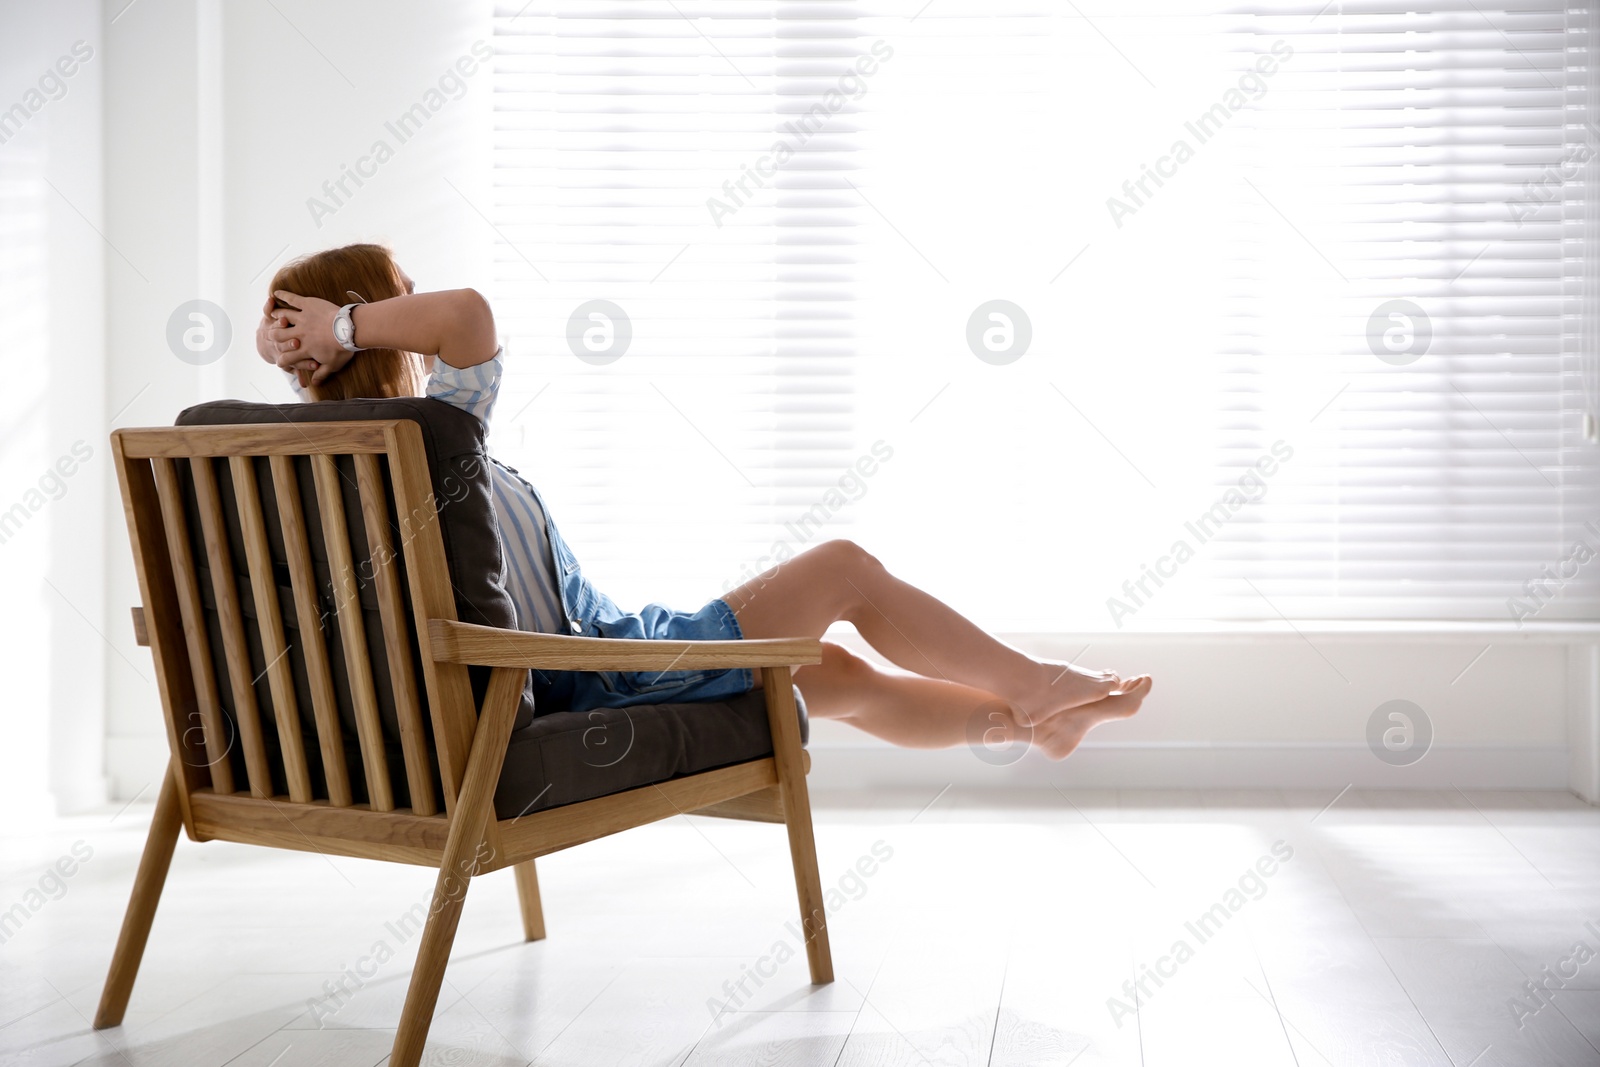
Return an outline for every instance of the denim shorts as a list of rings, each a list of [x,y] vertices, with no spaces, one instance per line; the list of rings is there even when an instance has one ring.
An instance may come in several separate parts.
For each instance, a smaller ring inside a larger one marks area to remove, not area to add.
[[[706,702],[726,699],[752,690],[756,681],[750,668],[681,671],[595,672],[535,671],[536,696],[548,710],[582,711],[650,704]],[[582,636],[610,638],[688,641],[742,640],[742,631],[733,610],[721,599],[714,599],[696,612],[676,611],[654,603],[635,613],[607,613],[584,622]]]

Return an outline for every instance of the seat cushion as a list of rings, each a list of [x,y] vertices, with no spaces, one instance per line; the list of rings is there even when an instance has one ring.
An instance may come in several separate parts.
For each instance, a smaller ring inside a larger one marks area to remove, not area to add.
[[[694,704],[670,704],[545,714],[512,734],[495,799],[496,815],[504,820],[773,754],[764,693],[759,687],[729,700]],[[803,742],[808,736],[808,718],[797,688],[796,705]]]

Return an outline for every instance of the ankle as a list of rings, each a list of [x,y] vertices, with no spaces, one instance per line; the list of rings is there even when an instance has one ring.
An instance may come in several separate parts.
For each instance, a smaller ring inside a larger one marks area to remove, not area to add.
[[[1053,665],[1047,662],[1036,661],[1031,681],[1014,698],[1014,702],[1023,713],[1035,721],[1060,707],[1064,700],[1054,683],[1064,673],[1061,665]]]

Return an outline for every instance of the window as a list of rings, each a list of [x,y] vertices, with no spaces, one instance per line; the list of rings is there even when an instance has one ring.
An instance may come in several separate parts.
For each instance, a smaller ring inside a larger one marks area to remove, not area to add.
[[[501,234],[497,301],[514,360],[495,447],[541,486],[585,566],[619,602],[696,606],[777,556],[830,536],[855,536],[902,573],[996,628],[1109,629],[1209,618],[1572,618],[1600,609],[1600,565],[1587,566],[1582,546],[1600,552],[1596,446],[1583,432],[1594,408],[1592,148],[1588,11],[1549,4],[1305,10],[1195,13],[1152,1],[1101,8],[946,0],[894,10],[867,3],[642,3],[501,5],[496,22],[495,222]]]
[[[514,371],[495,446],[540,485],[581,561],[600,585],[626,606],[653,600],[693,608],[759,571],[779,543],[797,540],[785,527],[814,508],[854,455],[853,236],[833,185],[851,153],[853,117],[847,112],[807,119],[801,112],[851,58],[855,44],[833,32],[848,19],[786,20],[770,4],[734,3],[534,5],[504,11],[496,26],[496,225],[502,235],[497,309],[511,338]],[[796,157],[776,167],[772,147],[782,137],[793,143]],[[829,513],[831,532],[849,518]]]

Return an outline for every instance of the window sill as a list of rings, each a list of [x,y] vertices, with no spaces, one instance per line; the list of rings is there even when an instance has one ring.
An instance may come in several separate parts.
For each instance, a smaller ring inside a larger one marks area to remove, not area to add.
[[[1131,624],[1123,629],[1095,630],[1065,629],[1052,631],[999,629],[1001,638],[1014,643],[1038,639],[1110,642],[1154,640],[1203,643],[1274,639],[1331,641],[1432,643],[1454,641],[1515,642],[1550,644],[1577,644],[1600,643],[1600,621],[1527,622],[1521,625],[1508,621],[1312,620],[1290,621],[1195,621],[1139,625]]]

